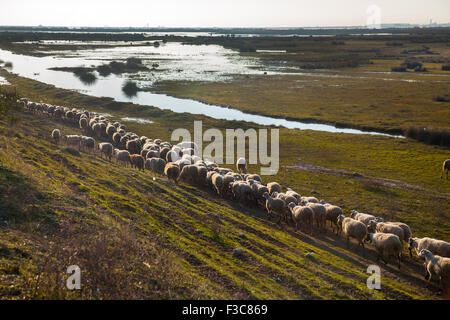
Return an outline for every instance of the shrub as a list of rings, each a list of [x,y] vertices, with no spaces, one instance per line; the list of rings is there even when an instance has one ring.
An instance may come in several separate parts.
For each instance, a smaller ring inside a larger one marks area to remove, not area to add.
[[[15,88],[8,86],[0,86],[0,120],[6,119],[10,125],[15,123],[20,119],[16,116],[18,112],[22,111],[23,107],[20,103],[16,102],[20,97]]]
[[[402,66],[393,66],[395,67],[391,67],[391,71],[394,72],[404,72],[408,71],[406,69],[406,67]]]
[[[405,132],[405,136],[409,138],[417,140],[428,144],[441,146],[450,147],[450,131],[446,129],[442,128],[422,127],[409,127]]]
[[[136,84],[132,81],[127,81],[122,88],[122,90],[127,96],[131,97],[136,95],[139,90],[139,89]]]
[[[98,73],[102,76],[107,76],[111,74],[112,72],[112,70],[110,66],[108,65],[101,65],[97,67],[97,69]]]
[[[450,94],[445,94],[447,95],[439,96],[434,96],[433,99],[434,101],[443,102],[450,102]]]
[[[446,71],[450,71],[450,64],[446,64],[442,65],[442,70]]]

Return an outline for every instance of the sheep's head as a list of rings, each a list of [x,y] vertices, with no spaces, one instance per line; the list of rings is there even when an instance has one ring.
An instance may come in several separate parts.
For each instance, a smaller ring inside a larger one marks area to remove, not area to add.
[[[291,210],[296,206],[295,203],[291,202],[288,204],[289,209],[291,209]]]
[[[358,212],[356,210],[352,210],[350,216],[352,218],[356,217],[355,216]]]
[[[345,218],[345,216],[341,214],[341,216],[340,214],[337,218],[337,222],[339,226],[342,226],[342,222]]]
[[[408,243],[408,247],[409,249],[416,248],[417,246],[417,244],[416,239],[418,238],[410,238]]]
[[[371,232],[367,233],[367,235],[365,239],[366,242],[372,242],[373,237],[373,233],[369,233]]]
[[[368,231],[371,232],[375,232],[376,227],[377,223],[376,221],[372,220],[370,220],[367,226]]]
[[[432,257],[433,255],[430,251],[426,249],[422,249],[418,255],[418,257],[425,259],[428,259]]]
[[[271,200],[272,199],[269,194],[270,193],[266,192],[263,194],[263,197],[267,200]]]

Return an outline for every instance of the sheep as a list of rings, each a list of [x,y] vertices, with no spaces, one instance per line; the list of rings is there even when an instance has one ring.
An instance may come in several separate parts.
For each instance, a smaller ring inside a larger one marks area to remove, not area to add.
[[[168,147],[164,147],[160,149],[160,158],[165,160],[167,155],[170,150],[170,148]]]
[[[313,214],[313,219],[316,223],[317,228],[319,229],[323,229],[325,228],[326,216],[326,209],[324,205],[316,203],[308,203],[307,206],[311,207],[313,211],[314,215]],[[287,198],[286,196],[285,201],[288,202]],[[290,196],[289,197],[296,199],[294,197]]]
[[[100,123],[96,122],[91,126],[92,133],[93,132],[94,137],[100,138],[101,136],[101,128]]]
[[[82,129],[85,133],[88,127],[88,119],[84,117],[83,117],[79,119],[79,125],[80,129]]]
[[[139,139],[133,139],[127,141],[125,147],[126,145],[126,151],[127,149],[130,153],[131,154],[140,154],[141,149],[141,145]],[[158,156],[159,158],[159,155]]]
[[[222,195],[223,185],[223,176],[218,173],[217,173],[213,175],[212,176],[212,183],[214,188],[218,195]]]
[[[300,198],[303,202],[304,201],[311,203],[319,203],[318,199],[314,197],[302,197]]]
[[[231,174],[227,173],[227,174],[223,176],[223,195],[229,195],[230,192],[232,192],[232,186],[235,181],[235,179]]]
[[[81,136],[77,135],[66,135],[64,136],[63,137],[63,141],[69,146],[73,147],[77,147],[78,150],[80,150],[80,146]]]
[[[343,232],[347,240],[347,246],[349,246],[349,239],[350,237],[354,238],[358,241],[358,245],[362,245],[363,257],[365,254],[365,249],[363,241],[364,241],[367,235],[368,230],[365,224],[361,222],[345,216],[340,214],[337,219],[337,222],[340,228]]]
[[[196,165],[188,164],[190,165],[186,165],[182,168],[179,176],[178,179],[179,183],[181,181],[188,183],[194,183],[197,173],[197,169]]]
[[[94,138],[85,136],[82,136],[81,139],[80,143],[83,150],[85,150],[87,149],[90,154],[93,150],[94,152],[95,142]]]
[[[113,142],[115,146],[119,146],[120,140],[122,136],[121,137],[120,133],[117,132],[113,134],[112,138],[112,142]]]
[[[326,221],[330,221],[330,225],[332,226],[332,230],[334,233],[334,226],[338,227],[337,228],[337,231],[339,231],[339,227],[337,223],[337,219],[341,214],[342,216],[343,212],[341,208],[337,206],[329,204],[325,204],[327,205],[324,205],[326,209]]]
[[[376,217],[372,215],[364,213],[356,212],[358,211],[354,210],[351,213],[351,218],[358,220],[362,222],[367,226],[369,222],[369,221],[374,220],[378,222],[384,222],[384,220],[382,218]]]
[[[274,192],[276,192],[280,193],[281,191],[281,187],[279,183],[275,182],[270,182],[266,184],[270,195],[273,195]]]
[[[442,257],[438,255],[433,255],[433,253],[426,249],[422,249],[417,256],[426,260],[424,264],[425,268],[425,279],[429,282],[431,281],[433,274],[439,278],[439,283],[442,287],[444,292],[449,284],[450,276],[450,258],[446,257]]]
[[[310,230],[310,233],[312,233],[313,216],[314,214],[312,208],[307,206],[295,206],[294,202],[289,204],[289,209],[291,213],[291,217],[293,222],[295,225],[295,230],[297,231],[300,223],[304,225],[308,225]]]
[[[246,174],[247,173],[246,162],[245,158],[239,158],[236,163],[236,167],[240,174]]]
[[[169,180],[173,180],[176,185],[177,183],[178,177],[180,173],[180,169],[179,168],[176,164],[172,163],[167,163],[164,170],[164,174],[168,177]]]
[[[385,262],[386,266],[388,263],[386,259],[390,256],[397,257],[398,261],[398,268],[400,269],[402,245],[400,238],[396,235],[388,233],[368,233],[366,240],[372,242],[376,250],[377,254],[377,262],[381,258]]]
[[[232,170],[228,168],[217,167],[216,169],[215,167],[215,171],[219,173],[221,175],[226,175],[228,173],[232,172]]]
[[[145,161],[143,157],[139,154],[131,154],[130,156],[130,160],[132,167],[134,167],[140,170],[145,171],[144,164]]]
[[[296,198],[297,199],[297,203],[300,203],[301,199],[301,197],[298,193],[294,191],[290,188],[287,188],[286,195],[288,196],[292,196]]]
[[[408,246],[410,253],[413,247],[418,255],[422,249],[426,249],[433,253],[433,254],[438,255],[442,257],[450,258],[450,243],[444,241],[426,237],[422,238],[410,238]]]
[[[390,222],[388,223],[396,225],[402,228],[404,235],[404,241],[408,243],[409,243],[409,239],[411,238],[412,233],[410,228],[407,224],[400,222]]]
[[[446,179],[448,180],[448,174],[450,170],[450,159],[448,159],[444,161],[442,167],[441,177],[440,178],[442,179],[445,171],[446,175]]]
[[[206,176],[208,171],[206,167],[203,165],[197,165],[199,164],[195,165],[197,169],[197,173],[195,181],[198,186],[205,186],[206,184]]]
[[[250,202],[252,199],[252,190],[250,185],[242,181],[236,181],[232,183],[231,187],[234,197],[239,201],[244,203],[246,202]]]
[[[267,192],[268,194],[268,188],[264,185],[257,182],[255,182],[251,184],[252,194],[253,192],[253,198],[255,199],[256,205],[257,206],[259,206],[260,202],[261,200],[262,202],[264,198],[263,194]]]
[[[113,135],[117,132],[116,129],[116,128],[113,124],[109,123],[106,128],[105,131],[106,135],[110,138],[108,139],[112,139]]]
[[[259,182],[262,182],[260,176],[256,174],[245,174],[244,176],[244,180],[251,180],[249,179],[255,180]]]
[[[110,162],[113,154],[114,148],[112,144],[107,142],[102,142],[104,143],[98,143],[97,148],[97,150],[99,150],[101,158],[103,158],[103,154]]]
[[[58,144],[61,136],[60,130],[58,129],[54,129],[51,134],[52,139],[54,140],[56,144]]]
[[[125,165],[126,168],[129,162],[130,164],[131,162],[131,160],[129,151],[125,150],[114,149],[113,154],[116,160],[116,164],[118,162],[120,162]]]
[[[264,192],[263,196],[266,200],[266,209],[270,220],[271,214],[273,214],[279,217],[278,221],[276,222],[278,223],[280,222],[282,217],[286,217],[286,206],[284,200],[280,199],[275,199],[270,196],[268,192]]]
[[[151,158],[155,157],[156,158],[160,158],[160,152],[157,150],[147,150],[146,157],[147,158]]]
[[[367,225],[369,232],[374,233],[388,233],[397,235],[401,241],[405,241],[404,233],[402,228],[400,226],[388,223],[378,222],[374,220],[370,220]]]

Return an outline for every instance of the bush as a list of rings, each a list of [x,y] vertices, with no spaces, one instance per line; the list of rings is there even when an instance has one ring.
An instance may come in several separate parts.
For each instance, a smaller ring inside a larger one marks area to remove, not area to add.
[[[132,81],[127,81],[122,88],[122,90],[127,96],[131,97],[136,95],[139,90],[139,89],[136,84]]]
[[[100,75],[105,77],[106,76],[110,75],[112,72],[112,70],[110,66],[108,65],[101,65],[97,67],[97,70]]]
[[[445,94],[447,95],[439,96],[434,96],[433,99],[434,101],[443,102],[450,102],[450,94]]]
[[[138,64],[138,65],[142,64],[142,60],[138,58],[133,58],[131,57],[126,59],[126,64],[129,65],[134,65]]]
[[[111,61],[109,65],[112,71],[112,72],[117,74],[119,73],[123,73],[126,69],[126,65],[123,63],[115,61]]]
[[[83,70],[81,71],[76,71],[74,72],[77,77],[85,84],[90,85],[94,83],[97,79],[97,77],[93,73]]]
[[[442,70],[446,71],[450,71],[450,64],[446,64],[442,65]]]
[[[405,132],[405,136],[409,138],[417,140],[428,144],[441,146],[450,147],[450,131],[446,129],[442,128],[422,127],[409,127]]]
[[[395,66],[391,68],[391,71],[394,72],[405,72],[407,71],[406,68],[407,67],[401,66]]]
[[[18,112],[22,111],[23,107],[20,103],[16,102],[20,97],[15,88],[8,86],[0,86],[0,120],[7,120],[10,125],[16,123],[19,119],[17,115]]]

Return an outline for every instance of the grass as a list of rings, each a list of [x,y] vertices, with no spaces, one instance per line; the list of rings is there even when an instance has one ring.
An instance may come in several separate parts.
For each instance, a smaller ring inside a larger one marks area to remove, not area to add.
[[[60,128],[63,134],[79,133],[78,128],[33,115],[23,114],[22,121],[12,129],[3,123],[0,134],[1,187],[8,191],[4,199],[11,210],[3,211],[8,224],[0,229],[0,272],[1,294],[7,298],[151,298],[364,299],[437,299],[421,278],[422,268],[407,257],[402,272],[382,265],[382,290],[374,292],[365,287],[366,267],[376,260],[372,251],[364,258],[351,247],[347,248],[341,239],[331,235],[310,237],[285,226],[281,229],[268,220],[262,211],[217,198],[212,192],[185,185],[175,185],[162,178],[152,179],[151,175],[111,164],[93,155],[69,152],[64,146],[55,146],[48,135],[54,127]],[[425,145],[411,140],[378,136],[356,135],[281,129],[280,136],[281,169],[275,177],[263,177],[264,181],[274,180],[303,194],[316,190],[317,196],[342,206],[346,213],[353,209],[379,214],[385,218],[409,223],[415,235],[437,237],[448,241],[450,237],[448,196],[450,184],[439,179],[441,162],[449,154],[447,149]],[[220,121],[205,117],[159,110],[155,108],[111,101],[60,89],[1,71],[2,75],[30,99],[64,105],[84,105],[90,110],[112,113],[111,118],[120,118],[123,114],[153,119],[153,124],[126,122],[127,129],[142,135],[170,140],[170,128],[189,127],[193,120],[204,119],[204,128],[215,127],[221,129],[241,126],[245,129],[252,124]],[[68,292],[58,284],[69,262],[89,271],[81,293]],[[333,171],[305,171],[291,166],[304,162]],[[402,184],[393,186],[381,183],[382,179],[395,179],[420,188]],[[233,248],[242,248],[245,253],[242,259],[233,255]],[[100,258],[100,251],[103,268],[95,269],[92,262]],[[355,177],[337,169],[359,172],[364,177]],[[313,261],[305,257],[308,252],[314,255]],[[258,172],[259,166],[250,166],[251,171]],[[126,262],[118,266],[118,255]],[[51,256],[67,258],[54,261]],[[169,266],[173,273],[163,273]],[[143,248],[139,254],[133,248]],[[153,271],[146,275],[146,267]],[[243,232],[247,238],[238,237]]]

